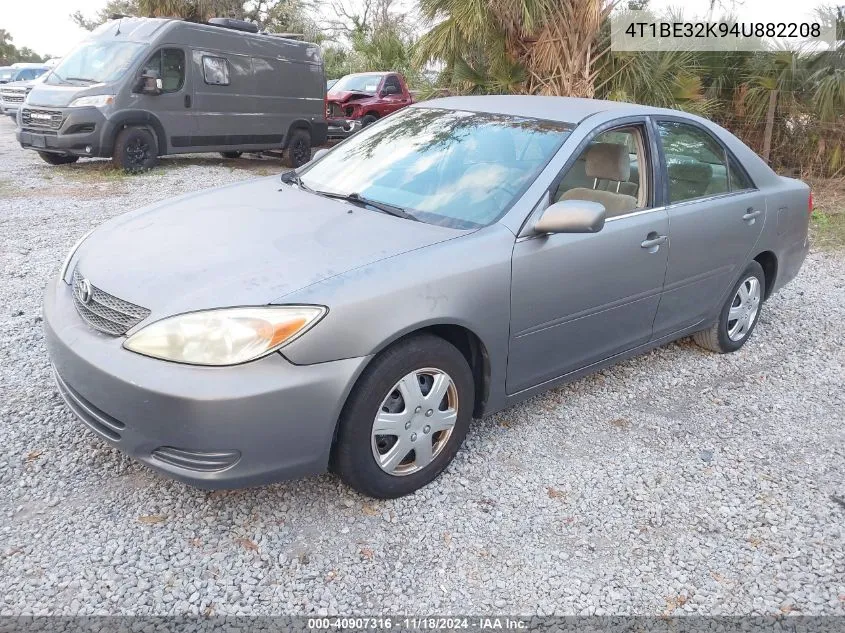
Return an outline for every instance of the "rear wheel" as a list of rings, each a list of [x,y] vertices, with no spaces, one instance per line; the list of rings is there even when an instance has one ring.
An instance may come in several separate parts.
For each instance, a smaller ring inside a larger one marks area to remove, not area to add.
[[[287,146],[284,151],[284,156],[283,161],[286,167],[298,168],[311,160],[311,136],[309,131],[302,129],[298,129],[293,131]]]
[[[377,498],[394,498],[411,493],[433,481],[454,458],[468,432],[474,401],[474,384],[472,372],[463,355],[445,340],[429,335],[420,335],[401,341],[378,356],[359,379],[345,406],[339,422],[338,436],[332,452],[332,469],[339,474],[343,481],[360,492]]]
[[[371,124],[378,120],[378,116],[372,114],[368,114],[363,117],[361,121],[362,127],[366,127]]]
[[[226,159],[236,159],[241,157],[243,152],[239,151],[225,151],[220,153],[221,156]]]
[[[752,261],[745,270],[729,295],[728,299],[722,308],[718,321],[709,329],[693,334],[694,341],[702,347],[718,353],[729,353],[737,350],[743,346],[755,328],[763,301],[765,286],[765,278],[763,270],[759,263]]]
[[[38,154],[42,160],[52,165],[60,165],[76,163],[80,157],[73,155],[59,154],[48,152],[40,152],[39,150]]]
[[[128,127],[121,130],[116,137],[113,153],[113,160],[118,167],[130,172],[138,172],[151,169],[158,163],[158,150],[156,138],[150,130],[142,127]]]

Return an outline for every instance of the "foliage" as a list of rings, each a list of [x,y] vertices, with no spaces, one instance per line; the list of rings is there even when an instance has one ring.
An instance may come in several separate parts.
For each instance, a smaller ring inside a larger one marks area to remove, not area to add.
[[[42,57],[27,47],[17,48],[13,43],[13,39],[9,33],[4,29],[0,29],[0,66],[8,65],[20,62],[42,62],[49,58],[49,56]]]

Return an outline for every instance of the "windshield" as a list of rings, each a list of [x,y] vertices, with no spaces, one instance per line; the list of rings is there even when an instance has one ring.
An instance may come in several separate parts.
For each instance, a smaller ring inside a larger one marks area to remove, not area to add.
[[[490,224],[501,217],[524,188],[530,184],[568,136],[571,128],[561,123],[515,116],[429,108],[410,108],[370,126],[343,142],[301,173],[302,183],[311,189],[345,195],[356,193],[368,199],[401,207],[421,221],[462,229],[476,228]]]
[[[362,75],[348,75],[340,79],[331,88],[331,92],[356,92],[375,93],[384,75],[372,75],[364,74]]]
[[[56,85],[64,83],[83,84],[90,84],[114,81],[123,75],[133,63],[146,44],[122,41],[92,41],[81,45],[59,63],[48,78],[45,83]]]

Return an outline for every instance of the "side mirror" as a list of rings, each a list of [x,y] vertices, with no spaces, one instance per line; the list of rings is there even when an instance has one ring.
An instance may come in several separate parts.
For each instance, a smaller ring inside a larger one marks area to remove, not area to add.
[[[326,148],[322,148],[317,150],[316,150],[313,155],[310,162],[313,162],[320,159],[321,158],[330,151]]]
[[[155,96],[160,95],[163,91],[163,84],[162,79],[153,73],[145,73],[140,77],[136,91],[142,94]]]
[[[543,213],[534,226],[535,232],[543,234],[550,233],[597,233],[603,228],[606,217],[605,207],[599,203],[580,200],[563,200],[550,205]]]

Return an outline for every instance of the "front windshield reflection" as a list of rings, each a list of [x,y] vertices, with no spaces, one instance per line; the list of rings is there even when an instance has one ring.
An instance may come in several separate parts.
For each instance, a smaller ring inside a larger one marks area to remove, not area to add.
[[[570,128],[563,123],[505,115],[419,107],[409,109],[366,128],[334,149],[317,163],[302,172],[302,182],[311,189],[347,195],[352,193],[403,208],[425,222],[464,229],[476,228],[490,224],[502,216],[514,200],[548,162],[569,134]]]

